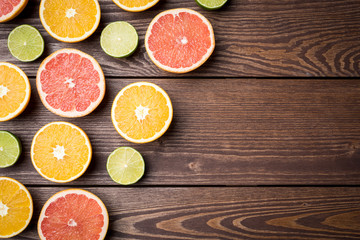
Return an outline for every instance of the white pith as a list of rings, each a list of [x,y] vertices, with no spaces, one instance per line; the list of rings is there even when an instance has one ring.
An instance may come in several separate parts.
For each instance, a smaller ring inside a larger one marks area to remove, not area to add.
[[[0,22],[6,21],[13,16],[13,14],[23,7],[25,3],[26,5],[27,1],[23,0],[21,0],[19,4],[16,6],[14,8],[11,12],[7,14],[0,17]]]
[[[3,151],[4,150],[3,147],[0,147],[0,151]]]
[[[6,86],[0,85],[0,98],[2,98],[7,95],[7,94],[9,91],[9,90]]]
[[[71,18],[75,16],[77,14],[76,9],[71,8],[67,10],[66,13],[65,12],[67,18]]]
[[[63,160],[65,155],[67,154],[65,154],[65,150],[64,146],[55,145],[57,146],[54,148],[53,149],[53,153],[54,157],[58,159],[59,160]]]
[[[157,3],[159,2],[159,0],[155,0],[151,2],[150,1],[147,5],[140,7],[135,7],[131,8],[126,6],[122,4],[117,0],[113,0],[114,3],[121,8],[127,11],[134,12],[144,11],[145,10],[152,7],[153,6]]]
[[[145,120],[146,116],[150,114],[149,113],[150,108],[146,107],[145,107],[140,104],[135,110],[135,114],[137,118],[137,119],[139,122],[143,120]]]
[[[0,216],[3,217],[7,215],[8,213],[8,209],[9,209],[5,204],[1,202],[1,199],[0,201]]]
[[[68,226],[72,227],[76,227],[77,225],[76,221],[74,219],[70,219],[68,222]]]

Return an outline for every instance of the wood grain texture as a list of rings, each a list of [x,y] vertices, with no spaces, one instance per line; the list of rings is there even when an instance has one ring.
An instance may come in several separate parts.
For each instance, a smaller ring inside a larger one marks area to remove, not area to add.
[[[105,166],[108,155],[119,146],[131,146],[137,149],[144,157],[146,164],[146,173],[138,185],[273,185],[324,184],[329,185],[360,184],[360,82],[356,80],[314,79],[185,79],[178,80],[164,79],[151,80],[167,91],[173,103],[174,111],[174,119],[169,129],[164,136],[154,142],[141,145],[127,142],[115,131],[110,118],[111,105],[118,91],[129,83],[142,80],[107,79],[107,93],[101,105],[91,115],[77,119],[67,119],[59,117],[48,111],[40,102],[35,86],[35,81],[31,78],[32,94],[30,105],[23,114],[11,121],[0,123],[0,130],[8,130],[19,136],[24,146],[24,152],[19,162],[12,167],[0,170],[0,174],[18,179],[26,184],[42,184],[57,185],[44,179],[36,172],[31,163],[30,154],[31,141],[37,130],[49,122],[61,120],[72,122],[82,128],[89,135],[93,148],[93,160],[85,174],[68,185],[115,185],[107,174]]]
[[[347,240],[360,238],[360,188],[241,188],[237,187],[229,188],[125,188],[112,187],[108,188],[86,188],[103,200],[109,212],[110,218],[110,225],[106,239],[112,240],[129,239],[166,240],[183,239],[220,239],[224,240],[263,239],[284,239],[289,240],[312,239]],[[41,209],[46,200],[62,188],[51,188],[47,187],[35,188],[30,187],[29,189],[34,199],[34,215],[28,228],[19,236],[15,238],[19,240],[38,239],[36,226]]]
[[[198,76],[218,77],[283,76],[293,76],[308,77],[315,76],[338,77],[360,77],[360,47],[359,43],[360,29],[360,0],[320,0],[316,1],[306,0],[233,0],[228,2],[225,7],[218,11],[207,11],[202,9],[192,0],[171,0],[161,1],[153,8],[141,13],[132,13],[126,12],[117,7],[111,0],[99,0],[102,12],[101,22],[96,32],[88,39],[80,43],[72,44],[62,43],[50,37],[41,25],[38,15],[38,8],[40,0],[30,0],[25,10],[14,20],[0,25],[0,61],[7,61],[17,64],[30,76],[34,76],[42,60],[48,55],[56,50],[67,47],[77,48],[94,56],[102,66],[106,76],[123,77],[178,77],[178,75],[167,73],[159,69],[149,60],[144,47],[144,36],[149,23],[155,15],[164,10],[181,7],[190,8],[198,11],[205,15],[212,23],[216,36],[216,49],[209,61],[199,69],[183,76],[189,77]],[[102,29],[111,22],[120,20],[128,21],[136,27],[140,38],[139,48],[134,55],[126,59],[117,59],[107,56],[100,48],[99,40]],[[21,63],[11,56],[7,48],[7,36],[14,27],[25,23],[30,24],[39,29],[45,39],[46,47],[43,56],[38,60],[32,63]]]

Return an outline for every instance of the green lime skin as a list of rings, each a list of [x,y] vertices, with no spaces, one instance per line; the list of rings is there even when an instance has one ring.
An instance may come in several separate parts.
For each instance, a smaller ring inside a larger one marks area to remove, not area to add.
[[[21,154],[22,150],[21,142],[20,142],[19,138],[10,132],[6,131],[0,131],[0,168],[4,168],[9,167],[15,164],[19,158]]]
[[[207,10],[217,10],[224,6],[227,1],[228,0],[195,0],[198,5],[203,8]]]

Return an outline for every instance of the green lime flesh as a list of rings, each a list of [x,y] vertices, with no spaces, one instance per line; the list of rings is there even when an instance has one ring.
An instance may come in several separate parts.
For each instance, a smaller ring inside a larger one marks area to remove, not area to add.
[[[17,27],[11,31],[8,37],[8,47],[11,54],[16,58],[21,61],[26,62],[30,62],[35,60],[41,56],[44,50],[44,41],[39,31],[35,28],[29,25],[25,24]]]
[[[11,166],[16,163],[21,153],[21,144],[19,140],[16,136],[11,133],[7,131],[0,131],[0,168],[3,168]]]
[[[121,21],[111,23],[105,27],[101,34],[100,40],[100,44],[104,52],[109,55],[113,57],[119,58],[126,57],[130,56],[136,49],[138,45],[138,35],[135,28],[130,24],[126,22]]]
[[[228,0],[196,0],[197,4],[205,9],[210,10],[216,10],[222,7],[227,1]]]
[[[140,153],[134,149],[130,147],[121,147],[118,148],[110,154],[107,160],[107,170],[109,175],[115,182],[123,185],[127,185],[135,183],[140,180],[144,173],[145,169],[145,164],[143,159]]]

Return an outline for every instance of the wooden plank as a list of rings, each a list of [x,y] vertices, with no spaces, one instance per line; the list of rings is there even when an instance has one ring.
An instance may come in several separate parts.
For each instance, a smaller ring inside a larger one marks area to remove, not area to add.
[[[91,188],[87,189],[100,197],[107,207],[110,217],[110,226],[106,239],[145,239],[149,240],[168,239],[279,239],[291,240],[308,239],[332,239],[347,240],[360,238],[360,227],[359,223],[360,213],[360,188],[263,188],[259,187],[249,188],[129,188],[106,187],[108,188]],[[36,226],[41,209],[46,200],[55,193],[64,188],[51,188],[47,187],[35,188],[29,188],[34,200],[34,216],[29,226],[17,239],[21,240],[30,239],[38,239]]]
[[[30,104],[24,113],[14,120],[0,123],[0,129],[11,131],[20,137],[24,147],[24,154],[15,166],[0,170],[0,175],[14,177],[28,184],[51,184],[35,172],[31,163],[30,154],[31,141],[37,130],[47,123],[60,120],[72,122],[85,130],[91,140],[94,153],[91,165],[83,176],[70,184],[93,185],[115,184],[108,175],[105,168],[108,155],[116,148],[122,146],[131,146],[137,149],[143,154],[146,164],[146,173],[139,185],[237,185],[360,184],[360,94],[360,82],[356,80],[312,79],[186,79],[179,80],[157,79],[152,81],[165,89],[172,99],[174,110],[174,119],[167,133],[155,142],[141,145],[129,143],[117,134],[111,122],[110,114],[112,102],[117,92],[129,83],[142,80],[107,79],[107,93],[101,105],[91,115],[78,119],[65,119],[52,114],[42,105],[36,92],[35,81],[31,79],[33,93]]]
[[[132,13],[126,12],[117,7],[111,0],[100,0],[102,15],[102,19],[99,27],[95,34],[81,43],[71,44],[62,43],[49,36],[41,25],[38,15],[38,8],[40,0],[31,0],[22,14],[12,21],[0,25],[0,61],[7,61],[17,64],[30,76],[34,76],[41,61],[48,55],[56,50],[67,47],[77,48],[95,56],[102,66],[106,76],[125,77],[169,76],[174,77],[175,75],[160,70],[149,60],[144,47],[144,36],[149,23],[156,14],[164,10],[181,7],[191,8],[199,11],[207,17],[213,25],[216,36],[216,49],[210,60],[202,67],[196,71],[185,75],[186,77],[195,76],[224,77],[257,76],[300,76],[304,77],[317,76],[337,77],[360,76],[359,58],[360,54],[359,38],[360,34],[360,2],[356,0],[323,0],[319,1],[303,0],[259,0],[229,1],[225,7],[219,11],[206,11],[197,6],[194,0],[173,0],[161,1],[153,9],[140,13]],[[140,35],[140,47],[131,58],[124,59],[116,59],[108,56],[100,49],[99,40],[101,31],[108,23],[120,20],[127,21],[134,25]],[[25,23],[30,24],[39,29],[45,39],[46,47],[44,54],[40,59],[32,63],[22,63],[14,59],[10,54],[7,48],[7,36],[14,27]]]

